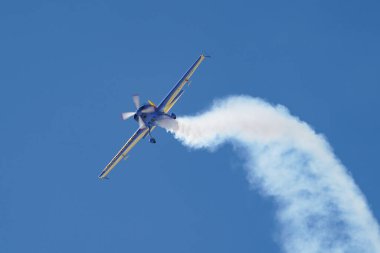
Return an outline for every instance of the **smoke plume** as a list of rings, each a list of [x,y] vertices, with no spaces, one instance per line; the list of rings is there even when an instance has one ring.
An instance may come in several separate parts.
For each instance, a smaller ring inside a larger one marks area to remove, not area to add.
[[[335,157],[331,148],[323,136],[314,132],[310,126],[290,114],[285,107],[279,105],[273,106],[259,99],[245,96],[237,96],[215,102],[211,109],[196,116],[182,117],[177,120],[178,125],[170,127],[175,137],[185,145],[191,148],[197,148],[214,149],[225,142],[231,143],[245,154],[245,167],[249,183],[262,194],[271,198],[276,202],[277,209],[276,214],[280,229],[281,246],[287,253],[317,253],[336,252],[369,253],[380,252],[380,238],[379,227],[368,206],[364,196],[339,160]]]

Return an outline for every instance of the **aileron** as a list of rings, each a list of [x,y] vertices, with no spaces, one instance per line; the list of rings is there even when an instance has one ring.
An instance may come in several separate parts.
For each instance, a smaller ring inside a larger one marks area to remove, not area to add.
[[[101,173],[98,178],[106,178],[107,176],[110,172],[120,161],[120,160],[124,158],[128,153],[137,143],[142,138],[147,134],[148,130],[147,128],[143,129],[138,129],[127,142],[120,150],[117,154],[105,168]]]

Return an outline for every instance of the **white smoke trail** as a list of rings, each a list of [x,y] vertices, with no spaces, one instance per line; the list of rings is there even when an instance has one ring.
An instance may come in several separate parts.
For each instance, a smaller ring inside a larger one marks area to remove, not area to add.
[[[285,252],[292,253],[300,252],[317,253],[335,252],[370,253],[380,252],[380,238],[379,227],[366,202],[365,198],[343,166],[333,153],[329,145],[322,135],[317,134],[304,122],[289,114],[286,108],[282,106],[272,106],[262,100],[250,97],[240,96],[219,101],[208,111],[196,116],[179,118],[177,127],[170,131],[185,145],[192,148],[214,148],[226,141],[244,149],[247,156],[246,168],[250,184],[259,189],[264,195],[272,197],[278,205],[277,216],[281,229],[281,241]]]

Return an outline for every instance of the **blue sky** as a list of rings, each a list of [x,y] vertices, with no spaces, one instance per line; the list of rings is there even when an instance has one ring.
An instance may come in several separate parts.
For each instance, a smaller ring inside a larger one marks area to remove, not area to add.
[[[380,36],[379,2],[375,1],[255,1],[211,2],[195,1],[183,2],[69,1],[3,1],[0,5],[0,116],[1,155],[0,160],[0,252],[7,252],[157,252],[280,252],[274,202],[248,186],[240,157],[228,144],[213,152],[188,150],[162,130],[155,131],[156,146],[143,141],[132,151],[130,158],[117,166],[105,183],[96,177],[138,126],[132,121],[122,122],[119,113],[133,109],[131,96],[138,92],[143,100],[160,101],[203,51],[213,56],[203,63],[195,74],[191,85],[173,111],[178,115],[192,114],[205,109],[217,98],[242,94],[260,97],[272,103],[282,104],[327,137],[337,155],[348,169],[365,195],[376,218],[380,218],[378,155],[380,139],[379,130]]]

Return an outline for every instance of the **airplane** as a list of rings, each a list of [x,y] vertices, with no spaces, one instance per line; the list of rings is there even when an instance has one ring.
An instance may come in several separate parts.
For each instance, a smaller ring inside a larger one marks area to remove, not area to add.
[[[163,127],[174,122],[175,124],[176,115],[173,113],[168,114],[170,110],[183,94],[184,92],[183,88],[186,83],[190,84],[190,79],[191,77],[202,62],[207,56],[201,54],[194,64],[190,68],[158,106],[157,106],[152,102],[148,100],[148,103],[141,106],[139,96],[135,95],[132,98],[137,111],[133,112],[128,112],[122,113],[122,119],[126,120],[133,117],[138,122],[139,126],[137,130],[129,139],[116,155],[103,170],[98,177],[101,179],[108,179],[108,175],[111,171],[123,158],[126,159],[129,152],[139,141],[149,135],[150,139],[149,140],[150,143],[156,143],[156,139],[152,137],[151,132],[158,126]]]

